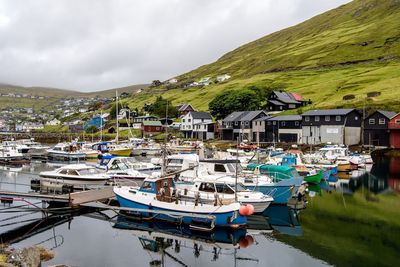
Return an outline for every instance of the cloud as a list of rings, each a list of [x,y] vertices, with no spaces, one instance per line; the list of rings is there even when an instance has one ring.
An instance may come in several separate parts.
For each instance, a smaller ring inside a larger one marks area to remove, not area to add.
[[[313,0],[220,0],[216,1],[196,0],[150,0],[146,1],[132,0],[57,0],[2,0],[0,4],[0,82],[29,86],[35,85],[91,91],[140,83],[147,83],[155,79],[164,80],[213,61],[232,49],[280,29],[293,25],[320,13],[350,1],[348,0]]]

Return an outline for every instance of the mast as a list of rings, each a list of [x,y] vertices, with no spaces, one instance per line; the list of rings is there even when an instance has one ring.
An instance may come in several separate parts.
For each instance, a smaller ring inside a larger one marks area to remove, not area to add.
[[[238,200],[237,195],[237,188],[238,172],[238,165],[239,157],[238,155],[239,151],[238,146],[239,148],[239,136],[237,137],[237,141],[236,158],[235,175],[235,202],[239,201]]]
[[[119,137],[119,126],[118,117],[119,113],[118,106],[118,93],[116,89],[116,142],[118,145]]]
[[[166,100],[166,115],[164,127],[165,127],[164,147],[162,151],[163,158],[162,163],[161,176],[164,176],[166,173],[166,151],[167,153],[166,149],[168,130],[168,124],[167,120],[168,116],[168,100]]]

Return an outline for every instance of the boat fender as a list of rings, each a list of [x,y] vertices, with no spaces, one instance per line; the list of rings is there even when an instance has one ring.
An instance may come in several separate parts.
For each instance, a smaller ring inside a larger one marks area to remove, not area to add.
[[[240,215],[245,216],[249,216],[253,214],[254,212],[254,206],[250,204],[245,204],[247,205],[242,205],[239,210]]]
[[[252,236],[248,235],[241,237],[239,241],[239,244],[240,248],[246,248],[250,246],[254,243],[254,238]]]
[[[188,192],[188,189],[186,187],[184,190],[184,195],[186,196]]]

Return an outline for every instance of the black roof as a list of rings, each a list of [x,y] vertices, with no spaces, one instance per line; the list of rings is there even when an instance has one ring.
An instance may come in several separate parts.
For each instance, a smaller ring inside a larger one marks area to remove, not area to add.
[[[302,120],[302,116],[298,115],[281,115],[283,116],[279,116],[273,117],[267,120],[274,121],[300,121]]]
[[[207,112],[189,112],[193,118],[194,119],[208,119],[212,120],[211,114]]]
[[[304,116],[323,116],[334,115],[332,116],[339,115],[346,115],[355,110],[356,109],[325,109],[321,110],[311,110],[306,112],[301,115]]]

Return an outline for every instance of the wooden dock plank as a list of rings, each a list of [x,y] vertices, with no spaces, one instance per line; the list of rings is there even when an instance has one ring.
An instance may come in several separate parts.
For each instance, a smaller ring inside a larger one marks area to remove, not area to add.
[[[70,195],[71,199],[71,203],[69,203],[73,206],[75,206],[87,203],[92,202],[110,199],[110,198],[114,197],[114,194],[111,185],[110,187],[106,187],[101,189],[95,189],[91,190],[72,193]]]
[[[20,199],[31,198],[52,201],[69,202],[69,195],[63,194],[65,195],[56,195],[42,194],[34,192],[20,192],[4,191],[0,191],[0,197],[7,198],[22,198]]]

